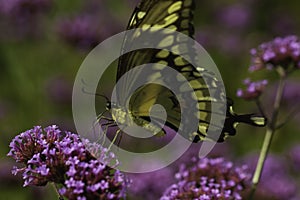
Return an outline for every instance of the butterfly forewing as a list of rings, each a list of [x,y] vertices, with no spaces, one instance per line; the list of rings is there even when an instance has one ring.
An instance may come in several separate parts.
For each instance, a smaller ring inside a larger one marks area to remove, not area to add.
[[[135,10],[129,23],[127,29],[142,28],[145,32],[149,31],[149,27],[156,27],[165,28],[183,33],[193,38],[194,33],[194,29],[192,23],[194,8],[194,0],[182,0],[178,1],[170,0],[143,0]],[[140,65],[145,63],[149,63],[159,56],[160,50],[148,49],[150,50],[140,50],[129,53],[122,56],[119,61],[119,65],[117,73],[117,80],[125,73],[135,66]],[[135,33],[125,37],[123,47],[125,49],[137,42],[141,30],[139,29]],[[167,35],[165,33],[161,39],[165,39]],[[159,44],[157,44],[157,48],[160,48]],[[175,46],[172,42],[170,45]]]

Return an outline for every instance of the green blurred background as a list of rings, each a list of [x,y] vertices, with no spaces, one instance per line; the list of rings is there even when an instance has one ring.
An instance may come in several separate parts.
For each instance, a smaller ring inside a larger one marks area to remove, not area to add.
[[[72,119],[71,101],[72,85],[78,70],[85,57],[95,44],[104,40],[110,36],[125,29],[137,0],[80,0],[66,1],[52,0],[34,1],[26,0],[14,1],[0,0],[0,123],[0,199],[57,199],[50,186],[44,189],[23,188],[21,177],[13,177],[9,171],[14,162],[6,157],[9,150],[8,146],[11,139],[19,133],[36,125],[48,126],[55,123],[63,129],[75,131]],[[256,112],[255,104],[236,98],[235,92],[242,84],[242,80],[249,76],[248,71],[250,60],[249,50],[257,46],[264,41],[268,41],[277,36],[282,36],[300,33],[300,2],[295,0],[267,0],[263,1],[255,0],[242,0],[238,1],[230,0],[197,0],[197,8],[195,14],[196,39],[205,47],[217,65],[222,75],[228,95],[234,99],[236,110],[243,112]],[[245,125],[238,127],[238,136],[227,141],[233,148],[232,154],[239,156],[249,152],[259,150],[264,134],[264,129],[256,129]],[[272,145],[272,151],[281,152],[299,140],[299,119],[292,121],[277,134]],[[268,105],[273,92],[272,87],[266,91],[264,104]],[[255,76],[257,78],[266,76],[270,79],[276,80],[276,75],[262,73]],[[109,89],[113,83],[108,81],[114,78],[108,77],[107,85]],[[293,79],[300,80],[296,72]]]

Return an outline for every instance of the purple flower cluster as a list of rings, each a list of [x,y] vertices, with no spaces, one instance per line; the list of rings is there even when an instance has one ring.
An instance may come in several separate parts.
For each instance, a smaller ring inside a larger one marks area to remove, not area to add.
[[[234,199],[242,199],[242,193],[246,188],[249,183],[250,175],[247,171],[247,166],[238,167],[234,167],[232,163],[227,161],[222,158],[217,158],[211,159],[205,158],[203,159],[193,159],[193,164],[189,167],[182,165],[179,172],[175,176],[178,182],[169,187],[161,198],[161,200],[186,199],[212,200],[221,199],[229,200]]]
[[[254,82],[252,82],[249,78],[244,80],[244,86],[245,84],[247,88],[245,90],[241,89],[238,89],[237,92],[237,96],[244,99],[249,100],[255,99],[259,97],[261,95],[265,88],[268,83],[268,81],[267,80],[263,80]]]
[[[255,71],[266,68],[268,69],[272,69],[275,67],[280,66],[286,69],[291,66],[294,68],[300,68],[300,41],[298,37],[294,36],[288,36],[283,38],[277,37],[272,41],[261,44],[257,49],[252,49],[250,52],[252,56],[252,61],[251,65],[249,69],[251,71]]]
[[[50,182],[62,185],[59,191],[60,194],[70,199],[119,199],[124,196],[125,183],[123,174],[118,171],[111,168],[106,165],[108,158],[103,163],[100,159],[96,159],[88,150],[85,145],[87,142],[86,140],[82,141],[77,134],[69,132],[63,132],[56,126],[50,126],[44,129],[39,126],[37,126],[32,129],[22,133],[14,138],[10,144],[11,151],[7,154],[18,162],[26,165],[22,168],[14,168],[13,173],[23,172],[24,186],[30,185],[43,186]],[[97,150],[107,152],[106,149],[101,148]],[[109,154],[106,158],[113,157]]]
[[[69,199],[95,199],[95,198],[104,200],[111,199],[119,199],[125,196],[125,191],[123,185],[125,181],[123,174],[118,171],[111,171],[111,168],[107,167],[106,165],[101,163],[97,160],[91,160],[83,162],[78,159],[77,157],[69,158],[66,163],[69,169],[66,173],[67,178],[66,178],[64,186],[58,191],[63,195]]]

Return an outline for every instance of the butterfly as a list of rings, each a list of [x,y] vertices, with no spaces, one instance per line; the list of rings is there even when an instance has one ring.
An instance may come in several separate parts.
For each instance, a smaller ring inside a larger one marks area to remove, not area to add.
[[[132,123],[158,135],[163,135],[167,134],[160,124],[164,124],[175,131],[181,131],[182,135],[191,141],[196,142],[207,139],[213,139],[222,143],[227,136],[236,134],[236,125],[240,122],[255,126],[266,126],[266,119],[261,116],[253,114],[240,115],[235,113],[233,109],[233,101],[226,97],[225,93],[221,90],[221,82],[213,73],[206,69],[199,66],[195,67],[184,58],[197,59],[193,47],[185,40],[181,40],[172,35],[174,30],[192,38],[194,34],[193,18],[195,6],[195,0],[142,0],[135,9],[129,21],[127,30],[134,30],[133,34],[125,36],[123,44],[123,52],[136,43],[145,43],[150,42],[146,38],[141,39],[141,34],[146,33],[156,32],[162,37],[153,45],[157,48],[149,48],[139,49],[122,54],[119,60],[116,80],[123,82],[117,87],[116,94],[119,103],[108,102],[107,110],[111,113],[112,118],[108,124],[112,126],[116,125],[125,127]],[[212,122],[213,114],[220,115],[223,113],[212,110],[213,104],[219,105],[220,109],[225,106],[224,121],[217,123]],[[156,80],[167,85],[175,85],[176,92],[172,91],[168,87],[155,83],[151,83],[135,88],[132,86],[137,82],[142,82],[145,80]],[[183,83],[178,76],[169,75],[171,72],[160,66],[165,65],[170,67],[186,79],[192,89],[184,89]],[[152,63],[143,74],[142,70],[138,70],[129,77],[122,79],[129,71],[135,69],[139,66],[148,63]],[[191,130],[189,125],[182,128],[181,126],[183,115],[188,115],[185,119],[184,123],[191,121],[198,123],[196,130]],[[221,133],[216,139],[207,134],[210,127],[211,129]],[[161,110],[151,112],[151,108],[156,105],[162,105],[165,110],[165,114]],[[169,51],[166,49],[176,49],[180,55]],[[156,28],[155,32],[149,28]],[[188,57],[182,57],[183,54]]]

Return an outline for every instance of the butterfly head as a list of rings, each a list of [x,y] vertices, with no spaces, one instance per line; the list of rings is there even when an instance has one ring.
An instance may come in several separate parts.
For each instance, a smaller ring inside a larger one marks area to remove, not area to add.
[[[109,110],[107,111],[111,110],[111,108],[112,106],[110,101],[107,101],[106,104],[106,110]]]

